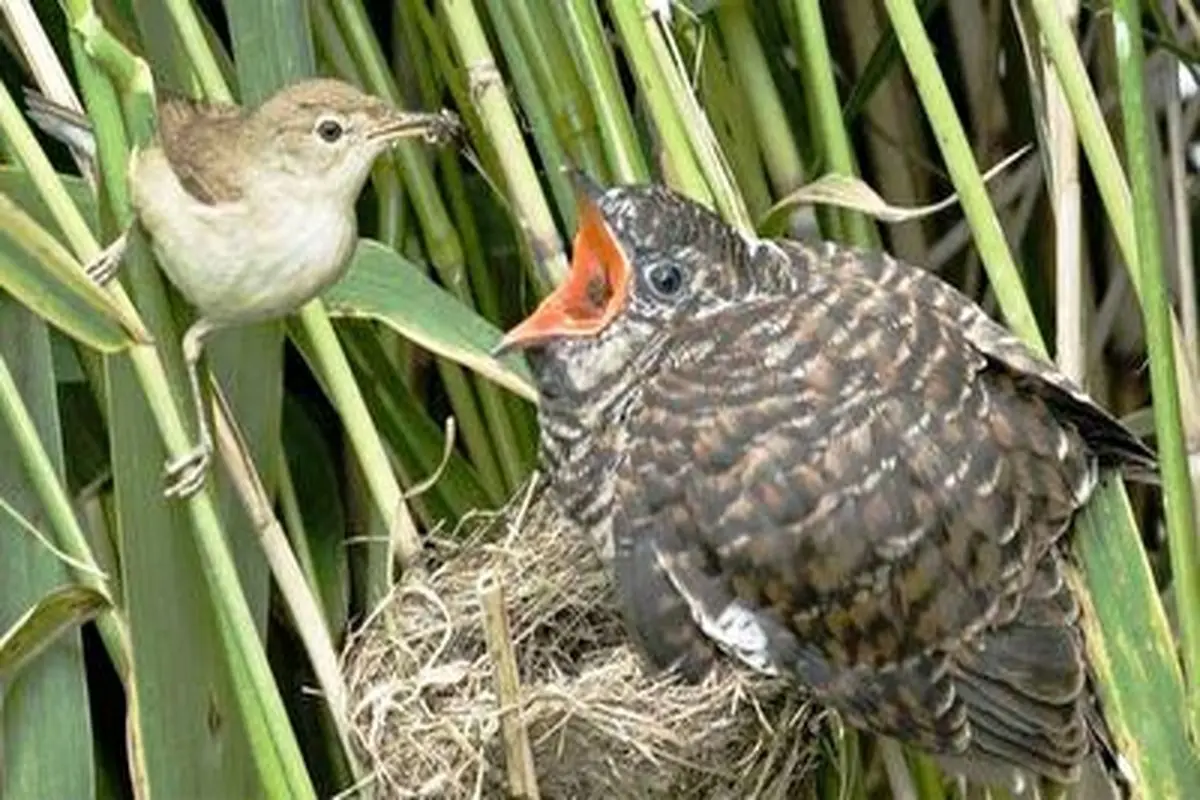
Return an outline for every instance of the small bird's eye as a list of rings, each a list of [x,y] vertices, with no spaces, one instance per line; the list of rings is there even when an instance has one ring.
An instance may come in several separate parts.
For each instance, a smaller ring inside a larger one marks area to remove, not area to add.
[[[318,136],[324,141],[328,143],[333,143],[339,140],[342,136],[344,132],[343,126],[336,119],[324,118],[318,122],[315,130]]]
[[[673,297],[682,290],[684,283],[684,277],[681,268],[673,262],[665,262],[655,265],[650,268],[646,276],[651,287],[656,294],[665,299]]]

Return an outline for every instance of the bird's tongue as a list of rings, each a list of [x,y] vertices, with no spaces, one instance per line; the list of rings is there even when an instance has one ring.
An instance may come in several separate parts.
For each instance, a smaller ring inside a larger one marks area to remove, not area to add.
[[[599,333],[612,319],[624,304],[629,276],[628,262],[598,209],[590,203],[582,203],[579,229],[574,244],[571,268],[567,278],[532,314],[506,334],[497,350],[531,346],[552,338],[589,336]]]

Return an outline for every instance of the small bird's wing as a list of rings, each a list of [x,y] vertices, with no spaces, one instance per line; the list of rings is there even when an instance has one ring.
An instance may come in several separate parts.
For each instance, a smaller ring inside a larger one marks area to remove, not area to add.
[[[1041,561],[1096,482],[1096,459],[1073,426],[1060,423],[1046,400],[1023,389],[914,294],[897,294],[854,280],[817,282],[801,302],[784,298],[751,300],[686,323],[672,332],[671,366],[648,380],[629,420],[630,457],[619,474],[614,522],[615,566],[630,625],[657,664],[705,664],[696,641],[729,629],[743,637],[721,645],[745,659],[796,671],[818,694],[859,724],[946,753],[962,749],[967,709],[954,687],[950,656],[991,628],[1010,622]]]
[[[202,102],[171,93],[161,92],[158,101],[158,141],[178,179],[187,192],[200,202],[211,205],[233,202],[244,196],[240,180],[243,171],[231,162],[238,151],[237,138],[243,115],[240,107],[229,104]]]

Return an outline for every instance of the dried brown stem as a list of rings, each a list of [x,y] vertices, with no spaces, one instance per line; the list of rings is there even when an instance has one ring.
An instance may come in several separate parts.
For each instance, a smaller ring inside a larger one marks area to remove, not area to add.
[[[510,797],[525,800],[536,800],[540,797],[529,739],[522,717],[521,689],[516,657],[505,607],[503,585],[493,572],[487,571],[480,577],[477,587],[477,594],[482,611],[487,647],[494,669],[494,679],[500,711],[500,720]]]
[[[212,386],[214,429],[216,444],[233,486],[257,533],[272,574],[288,608],[330,710],[339,739],[356,779],[363,776],[353,748],[348,706],[348,691],[342,675],[333,641],[319,604],[301,569],[284,531],[274,512],[266,490],[255,468],[246,443],[223,394],[214,382]]]

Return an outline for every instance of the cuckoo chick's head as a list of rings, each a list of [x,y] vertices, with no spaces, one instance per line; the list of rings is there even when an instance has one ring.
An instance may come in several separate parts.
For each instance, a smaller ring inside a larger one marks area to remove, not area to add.
[[[590,383],[610,382],[613,372],[652,371],[659,354],[670,351],[673,325],[682,318],[694,319],[750,290],[747,241],[708,209],[659,185],[625,186],[602,190],[579,172],[574,174],[579,219],[570,271],[564,282],[527,318],[507,333],[497,350],[532,349],[536,368],[549,358],[567,369],[572,388],[585,391]]]

